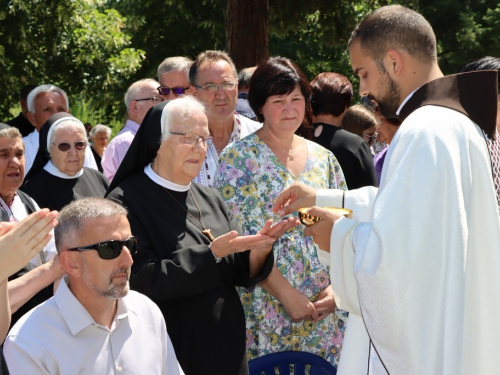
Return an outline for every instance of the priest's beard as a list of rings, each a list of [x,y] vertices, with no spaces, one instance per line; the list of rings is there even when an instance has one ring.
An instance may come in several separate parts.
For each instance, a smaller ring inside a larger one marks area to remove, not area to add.
[[[129,279],[123,280],[117,284],[113,282],[113,278],[118,275],[125,273],[129,276],[130,269],[126,267],[125,268],[121,268],[115,271],[110,275],[109,284],[108,288],[105,290],[100,288],[92,282],[89,273],[88,264],[86,260],[82,258],[82,264],[81,262],[82,272],[82,279],[86,286],[100,295],[112,299],[117,299],[125,297],[128,293],[129,289]]]
[[[381,72],[384,77],[383,82],[382,80],[381,85],[384,89],[380,97],[376,98],[371,95],[369,97],[377,102],[380,110],[381,115],[387,118],[397,118],[396,112],[402,102],[401,97],[401,89],[396,83],[390,76],[384,68]]]

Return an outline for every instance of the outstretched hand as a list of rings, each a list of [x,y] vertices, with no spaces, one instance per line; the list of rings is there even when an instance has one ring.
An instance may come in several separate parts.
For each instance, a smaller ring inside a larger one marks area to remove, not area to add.
[[[15,223],[9,222],[4,222],[0,223],[0,269],[2,273],[2,280],[13,274],[23,267],[44,248],[53,235],[50,232],[57,224],[56,218],[58,214],[57,210],[50,213],[48,209],[43,209],[33,213],[20,222]]]
[[[294,212],[301,208],[306,208],[315,205],[316,201],[316,189],[304,184],[297,182],[295,182],[284,190],[281,193],[276,200],[273,208],[273,212],[278,214],[281,216],[285,216]]]

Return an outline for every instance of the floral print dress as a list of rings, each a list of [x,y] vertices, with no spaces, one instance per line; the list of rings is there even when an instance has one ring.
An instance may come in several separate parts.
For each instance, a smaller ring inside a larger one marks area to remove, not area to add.
[[[313,142],[306,140],[308,156],[302,175],[297,179],[288,171],[265,143],[256,134],[252,134],[226,147],[220,155],[215,185],[239,222],[245,234],[256,234],[268,219],[272,219],[276,222],[282,218],[272,212],[274,202],[281,191],[297,180],[318,189],[346,189],[346,185],[340,165],[331,152]],[[249,359],[271,353],[289,350],[305,351],[318,354],[337,367],[341,349],[347,316],[346,312],[338,310],[318,322],[306,321],[294,323],[280,302],[261,287],[256,286],[250,289],[240,288],[240,296],[245,311],[247,332],[247,347]],[[278,240],[273,249],[277,268],[294,288],[308,297],[314,302],[321,291],[330,285],[329,268],[320,264],[314,243],[310,237],[304,237],[304,226],[300,225],[286,233]]]

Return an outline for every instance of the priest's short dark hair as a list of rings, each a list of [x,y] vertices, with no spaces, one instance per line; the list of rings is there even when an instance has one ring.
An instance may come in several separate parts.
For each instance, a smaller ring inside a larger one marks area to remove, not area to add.
[[[419,61],[428,64],[437,62],[436,39],[433,29],[427,20],[420,14],[408,8],[398,5],[391,5],[382,7],[376,10],[363,19],[353,32],[349,41],[349,47],[356,41],[360,42],[361,49],[375,61],[380,71],[385,71],[382,62],[384,57],[388,50],[393,49],[403,50]]]

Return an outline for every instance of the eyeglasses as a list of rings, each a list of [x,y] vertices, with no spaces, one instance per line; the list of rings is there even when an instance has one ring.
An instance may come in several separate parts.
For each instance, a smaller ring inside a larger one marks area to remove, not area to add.
[[[124,240],[111,240],[91,245],[69,249],[69,251],[77,251],[96,250],[100,258],[108,260],[117,258],[121,253],[125,245],[133,256],[137,252],[138,246],[137,237],[132,236]]]
[[[221,84],[208,84],[204,86],[199,86],[195,85],[196,88],[201,89],[202,89],[213,92],[217,91],[220,86],[224,91],[230,91],[235,89],[238,84],[237,82],[225,82]]]
[[[160,95],[167,96],[171,93],[169,92],[172,91],[176,96],[180,96],[185,94],[185,91],[189,89],[189,87],[185,88],[181,87],[175,87],[171,88],[167,87],[159,86],[157,89]]]
[[[375,133],[371,135],[367,134],[364,134],[362,135],[368,138],[368,144],[369,144],[373,143],[376,139],[378,135],[378,133]]]
[[[169,131],[170,134],[182,136],[182,142],[186,144],[194,145],[198,144],[201,140],[204,145],[206,145],[206,141],[209,139],[213,139],[212,138],[211,136],[205,137],[203,137],[194,133],[181,133]]]
[[[51,143],[55,145],[56,145],[59,150],[63,152],[64,152],[68,151],[71,147],[71,144],[69,143],[61,143],[57,145],[55,143]],[[85,149],[87,145],[86,142],[81,141],[73,144],[76,150],[83,150]]]
[[[154,96],[153,97],[147,98],[136,99],[134,100],[138,102],[141,101],[149,101],[155,104],[158,103],[163,102],[163,98],[158,97]]]

